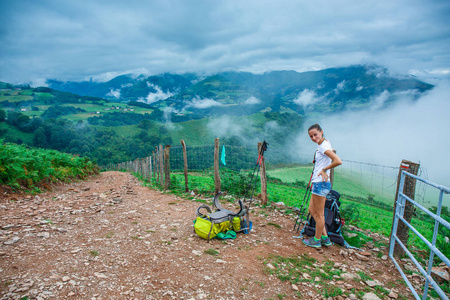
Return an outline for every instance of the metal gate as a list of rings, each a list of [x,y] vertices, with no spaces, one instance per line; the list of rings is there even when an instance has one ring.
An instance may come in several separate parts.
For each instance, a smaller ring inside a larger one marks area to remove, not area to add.
[[[434,290],[439,294],[442,299],[449,299],[436,282],[431,275],[432,268],[435,255],[439,257],[446,265],[450,267],[450,261],[440,250],[436,248],[436,243],[439,226],[442,225],[449,229],[450,229],[450,223],[445,220],[441,217],[441,211],[444,193],[449,195],[450,189],[444,186],[438,185],[430,181],[421,178],[405,171],[402,171],[398,194],[390,245],[389,252],[389,256],[412,292],[416,299],[426,300],[427,298],[430,283]],[[436,215],[404,194],[403,191],[406,176],[411,177],[439,190],[439,198]],[[427,245],[430,251],[430,255],[426,271],[397,236],[398,221],[401,221]],[[417,268],[425,278],[425,282],[424,291],[422,297],[421,297],[410,282],[393,255],[395,243],[398,243],[409,257],[413,261]],[[403,218],[406,201],[408,201],[413,204],[416,209],[419,209],[435,220],[434,231],[432,241],[430,242],[409,223]]]

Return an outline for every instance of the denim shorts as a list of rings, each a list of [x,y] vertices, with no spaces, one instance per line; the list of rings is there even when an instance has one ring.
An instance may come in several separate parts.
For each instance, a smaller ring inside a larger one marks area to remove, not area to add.
[[[322,197],[326,197],[329,192],[330,192],[331,188],[331,182],[329,181],[322,182],[322,181],[320,182],[314,182],[313,181],[311,190],[312,194],[314,194]]]

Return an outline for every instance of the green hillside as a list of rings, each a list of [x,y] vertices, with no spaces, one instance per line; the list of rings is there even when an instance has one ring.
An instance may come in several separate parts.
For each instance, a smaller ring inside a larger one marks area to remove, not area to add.
[[[174,128],[171,132],[171,137],[173,141],[179,145],[180,140],[183,139],[187,145],[195,146],[209,144],[213,144],[215,136],[212,134],[207,125],[210,119],[204,118],[206,119],[188,121],[186,122],[173,124]]]
[[[32,148],[21,145],[6,143],[0,139],[0,187],[9,187],[13,189],[28,189],[34,191],[40,191],[40,188],[47,186],[48,183],[60,181],[70,181],[76,179],[84,178],[89,175],[98,173],[98,167],[86,158],[78,157],[73,155],[52,150]]]
[[[32,133],[27,133],[20,130],[15,127],[4,122],[0,122],[0,138],[7,140],[16,142],[20,144],[23,143],[30,145],[31,145],[33,140],[34,134]]]
[[[19,102],[25,101],[29,101],[34,99],[34,95],[31,94],[33,94],[32,89],[28,89],[24,90],[8,90],[0,91],[0,102],[7,101],[14,103]]]
[[[215,124],[221,124],[221,121],[217,122],[217,119],[211,118],[205,118],[198,120],[194,120],[178,123],[174,123],[172,128],[169,133],[173,141],[176,143],[183,139],[188,145],[195,146],[209,145],[213,144],[215,138],[221,138],[221,143],[236,145],[241,145],[242,141],[233,137],[231,133],[226,134],[224,137],[213,133]],[[245,116],[233,116],[227,117],[225,123],[236,124],[246,124],[245,128],[246,132],[242,132],[242,136],[246,136],[256,132],[256,135],[261,136],[261,129],[269,119],[261,113]],[[232,142],[233,139],[236,142]]]
[[[159,109],[142,106],[132,106],[122,103],[108,103],[104,104],[90,103],[66,103],[58,105],[41,104],[34,106],[32,110],[20,111],[9,108],[2,108],[7,118],[0,121],[5,129],[0,134],[6,141],[19,143],[24,142],[29,145],[54,149],[71,153],[87,156],[101,164],[132,160],[150,155],[157,144],[170,144],[179,145],[179,141],[183,138],[189,146],[213,145],[215,138],[220,138],[223,145],[248,146],[256,137],[271,140],[272,153],[276,153],[276,149],[291,137],[303,125],[303,118],[295,113],[266,112],[243,116],[230,116],[223,119],[206,118],[181,122],[165,122],[163,114]],[[269,122],[277,122],[277,129],[265,133],[265,125]],[[218,126],[223,129],[217,132]],[[277,155],[278,159],[284,158]]]
[[[116,102],[110,102],[106,100],[98,98],[86,96],[80,96],[70,93],[57,91],[49,88],[21,88],[3,83],[3,86],[9,88],[0,90],[0,108],[8,112],[12,111],[17,112],[30,117],[56,118],[61,117],[71,121],[86,121],[92,117],[98,117],[105,114],[117,112],[144,114],[150,114],[155,110],[151,108],[136,106],[131,106],[124,103]],[[46,111],[55,106],[57,111],[61,111],[61,107],[66,108],[76,108],[77,112],[69,112],[56,115],[47,116]]]
[[[172,97],[173,100],[190,100],[195,97],[200,96],[206,98],[211,98],[223,104],[238,104],[237,99],[241,99],[245,100],[252,95],[251,91],[247,88],[243,87],[236,83],[218,75],[214,75],[216,76],[211,76],[197,83],[188,89],[184,92]]]

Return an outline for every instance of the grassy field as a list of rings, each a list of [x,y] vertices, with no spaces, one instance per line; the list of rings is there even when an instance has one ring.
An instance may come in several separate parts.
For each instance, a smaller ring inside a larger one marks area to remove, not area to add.
[[[312,172],[313,167],[312,163],[311,165],[306,165],[289,168],[284,168],[269,170],[266,171],[269,176],[272,177],[277,178],[286,183],[292,183],[298,180],[299,181],[303,181],[307,183],[308,183],[310,177]]]
[[[31,90],[11,90],[9,91],[0,91],[0,102],[5,101],[14,102],[27,101],[32,100],[35,98],[30,94],[32,94]]]
[[[97,115],[91,112],[92,113],[85,113],[71,114],[60,117],[66,119],[70,121],[77,121],[81,120],[85,121],[90,117],[96,117]]]
[[[55,98],[55,96],[50,93],[42,92],[33,92],[33,89],[24,89],[22,90],[10,90],[0,91],[0,106],[3,101],[15,102],[28,101],[33,101],[33,106],[37,107],[40,110],[32,110],[31,105],[27,106],[21,106],[20,109],[27,109],[27,111],[20,112],[30,117],[42,115],[51,105],[46,105],[47,101]],[[105,101],[103,105],[96,103],[71,103],[61,104],[61,106],[70,106],[82,109],[86,111],[86,113],[78,113],[69,115],[62,117],[72,121],[87,120],[87,118],[97,115],[97,111],[101,114],[122,111],[126,108],[134,110],[132,112],[141,114],[148,113],[152,113],[153,109],[141,108],[142,107],[129,106],[125,103],[115,102],[107,102]],[[113,106],[116,109],[112,109]]]
[[[188,146],[195,146],[204,145],[205,140],[211,141],[207,144],[214,144],[214,135],[211,134],[208,128],[209,119],[205,118],[200,120],[193,120],[181,123],[173,123],[174,129],[175,130],[171,130],[171,135],[174,145],[176,144],[180,145],[180,140],[183,139]],[[191,133],[195,132],[195,134]]]
[[[55,98],[55,96],[49,93],[41,92],[38,92],[34,93],[34,94],[36,98],[36,100],[41,101],[51,100],[51,99]]]
[[[31,144],[34,136],[32,133],[26,133],[19,130],[15,127],[4,122],[0,122],[0,138],[8,140],[17,141],[17,139],[21,139],[24,143]],[[6,133],[1,133],[4,129]]]
[[[150,109],[132,106],[129,106],[125,103],[114,102],[110,102],[103,105],[102,105],[91,103],[82,103],[78,104],[74,103],[64,104],[61,106],[71,106],[77,108],[79,108],[87,111],[88,112],[93,112],[108,113],[120,111],[127,108],[128,109],[133,109],[133,112],[138,113],[150,113],[154,110]],[[113,106],[115,109],[112,109]]]
[[[214,144],[214,140],[217,136],[211,133],[211,127],[217,126],[221,126],[220,123],[209,123],[212,121],[208,118],[203,118],[205,119],[186,121],[188,122],[176,123],[172,123],[173,128],[170,133],[174,143],[179,145],[179,142],[182,138],[188,146],[197,146],[212,145]],[[223,122],[228,122],[238,124],[250,123],[254,126],[259,126],[263,124],[266,119],[263,114],[259,113],[244,117],[229,117],[229,119]],[[196,134],[191,134],[194,132]]]
[[[367,199],[370,197],[376,201],[379,201],[384,203],[391,204],[394,202],[395,194],[395,190],[391,189],[388,191],[384,190],[377,191],[367,186],[367,184],[364,180],[360,180],[360,174],[351,174],[348,170],[336,168],[335,177],[333,188],[335,190],[342,194],[349,196]],[[267,170],[267,174],[271,177],[279,179],[284,182],[289,183],[293,183],[296,181],[302,181],[308,184],[313,167],[313,164],[305,166],[298,166],[290,168]],[[372,182],[379,181],[379,178],[375,177]],[[369,175],[365,175],[364,178],[370,177]],[[388,192],[392,193],[388,194]]]
[[[345,161],[343,165],[335,169],[335,179],[333,188],[342,194],[351,197],[357,198],[370,199],[370,201],[382,203],[386,205],[393,205],[395,198],[397,183],[398,170],[391,167],[379,168],[368,166],[357,166],[352,168]],[[275,169],[266,171],[269,176],[280,179],[284,182],[291,183],[297,181],[301,181],[308,182],[310,177],[313,166],[312,165],[306,166],[297,166],[290,168]],[[438,201],[438,194],[437,190],[430,187],[419,181],[417,181],[415,200],[426,207],[436,206]]]
[[[33,89],[24,89],[20,90],[16,90],[0,91],[0,103],[4,101],[14,102],[27,101],[36,100],[37,102],[41,101],[43,102],[47,100],[55,98],[55,96],[49,93],[45,92],[33,92]]]
[[[36,111],[29,110],[27,111],[20,112],[24,115],[31,117],[37,116],[37,117],[41,116],[44,112],[46,110],[42,110]]]

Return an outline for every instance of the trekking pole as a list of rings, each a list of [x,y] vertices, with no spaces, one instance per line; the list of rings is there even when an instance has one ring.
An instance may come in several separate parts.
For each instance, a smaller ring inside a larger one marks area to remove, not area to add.
[[[313,162],[314,164],[310,178],[308,184],[298,215],[296,220],[294,226],[293,230],[297,232],[298,234],[300,231],[300,227],[303,222],[305,218],[306,207],[305,206],[309,199],[311,194],[312,183],[311,182],[314,172],[316,160],[315,159],[315,153],[314,155]]]
[[[300,231],[300,227],[302,223],[304,220],[306,208],[305,205],[308,201],[311,193],[311,182],[313,174],[313,172],[312,172],[307,188],[305,192],[303,200],[300,207],[298,215],[295,222],[293,230],[297,232],[298,234]]]

